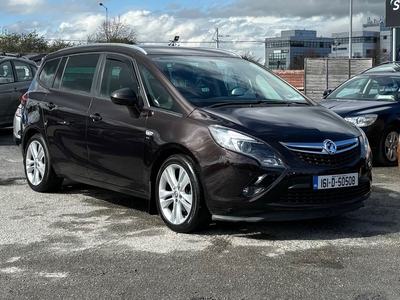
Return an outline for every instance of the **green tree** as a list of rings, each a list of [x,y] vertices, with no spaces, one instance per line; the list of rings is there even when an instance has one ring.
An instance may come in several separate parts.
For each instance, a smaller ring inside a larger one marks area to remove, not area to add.
[[[52,42],[48,44],[48,48],[47,52],[52,52],[65,48],[74,46],[74,44],[70,42],[65,41],[60,39],[53,41]]]
[[[46,52],[48,47],[47,43],[44,37],[37,34],[36,31],[33,31],[29,33],[24,33],[20,34],[14,33],[5,34],[0,36],[0,51],[11,52],[23,53],[34,52]]]
[[[120,16],[115,16],[117,17],[112,18],[107,21],[103,21],[95,33],[87,37],[87,43],[100,43],[104,42],[113,43],[118,43],[135,44],[137,36],[137,31],[125,22]]]

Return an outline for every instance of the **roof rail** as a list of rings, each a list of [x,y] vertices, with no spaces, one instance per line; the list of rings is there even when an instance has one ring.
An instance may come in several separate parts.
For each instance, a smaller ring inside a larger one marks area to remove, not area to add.
[[[15,53],[0,51],[0,56],[4,56],[15,57],[20,58],[24,56],[20,53]]]
[[[387,61],[383,62],[377,65],[377,66],[389,64],[396,64],[400,65],[400,61]]]

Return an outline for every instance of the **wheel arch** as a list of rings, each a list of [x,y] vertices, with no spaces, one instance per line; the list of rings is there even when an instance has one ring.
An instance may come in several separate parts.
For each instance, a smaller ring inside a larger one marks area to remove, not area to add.
[[[169,157],[173,155],[181,154],[182,155],[186,155],[191,158],[197,167],[197,170],[199,174],[199,179],[203,187],[203,194],[204,192],[204,181],[198,165],[198,160],[192,152],[185,147],[177,144],[173,144],[163,148],[157,154],[150,168],[149,180],[150,192],[148,212],[153,215],[158,213],[158,212],[155,200],[155,188],[156,178],[159,170],[164,161]]]
[[[24,153],[25,149],[27,143],[33,135],[37,134],[38,133],[43,135],[43,137],[45,137],[42,132],[38,128],[34,127],[30,127],[30,128],[25,129],[22,136],[21,143],[21,148]]]
[[[393,120],[386,125],[385,128],[389,127],[390,126],[394,126],[398,128],[400,132],[400,119],[395,119]]]

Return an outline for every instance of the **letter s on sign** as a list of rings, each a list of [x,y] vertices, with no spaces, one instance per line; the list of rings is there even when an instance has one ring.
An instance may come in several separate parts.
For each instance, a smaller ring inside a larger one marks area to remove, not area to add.
[[[395,11],[399,10],[400,6],[400,0],[395,0],[393,3],[393,10],[397,10]]]

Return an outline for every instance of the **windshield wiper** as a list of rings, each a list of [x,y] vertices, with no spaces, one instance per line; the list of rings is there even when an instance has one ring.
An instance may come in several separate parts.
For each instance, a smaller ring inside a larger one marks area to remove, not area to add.
[[[237,101],[233,102],[227,102],[217,103],[206,107],[211,108],[213,108],[225,106],[235,106],[240,105],[238,106],[247,105],[257,105],[265,103],[265,101]]]
[[[278,104],[279,105],[285,105],[289,106],[296,105],[309,105],[309,103],[307,102],[293,101],[270,101],[266,100],[262,101],[261,100],[257,101],[251,101],[235,102],[231,102],[217,103],[206,107],[213,108],[225,106],[238,106],[236,105],[243,106],[260,105],[262,104],[263,106],[274,105]]]

